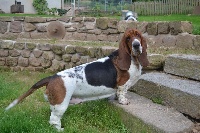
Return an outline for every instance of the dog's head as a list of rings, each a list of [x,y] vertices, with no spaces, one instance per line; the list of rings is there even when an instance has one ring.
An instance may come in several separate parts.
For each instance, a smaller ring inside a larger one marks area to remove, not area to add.
[[[147,46],[145,38],[142,35],[138,30],[132,29],[127,29],[124,34],[122,38],[121,42],[119,46],[119,56],[117,61],[118,63],[119,68],[122,70],[128,70],[130,66],[131,62],[131,59],[135,58],[138,59],[139,63],[144,67],[146,67],[149,63],[149,62],[147,58],[147,51],[146,53]]]

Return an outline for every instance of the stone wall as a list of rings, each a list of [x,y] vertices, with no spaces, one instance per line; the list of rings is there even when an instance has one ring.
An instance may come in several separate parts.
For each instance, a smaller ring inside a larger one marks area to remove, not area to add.
[[[47,36],[47,27],[50,22],[55,21],[59,21],[64,25],[66,32],[65,36],[62,40],[70,40],[93,41],[101,41],[118,42],[123,34],[126,28],[131,27],[140,30],[147,39],[148,44],[150,47],[153,46],[179,47],[188,48],[200,48],[200,35],[192,35],[192,26],[190,22],[182,21],[183,22],[178,21],[170,22],[133,22],[131,21],[127,22],[124,20],[119,21],[114,19],[104,18],[80,17],[73,17],[75,18],[69,17],[52,18],[32,17],[0,17],[0,39],[8,39],[12,40],[21,39],[52,39]]]
[[[52,44],[54,45],[48,44],[39,44],[27,42],[25,43],[21,43],[13,41],[0,41],[0,67],[3,68],[9,68],[15,71],[29,70],[34,71],[47,70],[45,69],[52,71],[58,71],[78,65],[96,60],[98,58],[103,57],[108,55],[113,51],[117,49],[118,48],[110,47],[89,47],[75,46],[66,44],[60,45]]]

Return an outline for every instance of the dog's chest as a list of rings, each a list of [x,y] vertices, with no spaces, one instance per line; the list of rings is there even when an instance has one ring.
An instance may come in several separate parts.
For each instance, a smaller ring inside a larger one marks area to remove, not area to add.
[[[128,71],[130,75],[130,77],[128,81],[123,85],[124,87],[129,88],[135,84],[139,79],[139,78],[141,75],[141,70],[142,68],[140,64],[138,68],[133,61],[131,61],[131,65]]]

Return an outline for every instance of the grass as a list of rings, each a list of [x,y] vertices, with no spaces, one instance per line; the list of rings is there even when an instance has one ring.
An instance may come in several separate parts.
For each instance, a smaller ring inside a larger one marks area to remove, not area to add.
[[[57,131],[48,124],[50,114],[49,105],[46,101],[45,103],[43,96],[44,88],[37,91],[30,96],[21,103],[10,110],[6,112],[4,110],[6,106],[24,92],[37,81],[42,78],[53,74],[50,73],[34,72],[23,71],[25,72],[17,72],[5,71],[0,69],[0,119],[0,129],[1,133],[38,133],[53,133]],[[64,132],[73,133],[79,133],[77,132],[86,133],[130,133],[128,132],[137,133],[154,133],[156,132],[136,118],[133,118],[129,116],[120,109],[116,107],[110,103],[106,100],[99,100],[97,101],[87,102],[79,105],[69,106],[68,110],[65,113],[62,120],[62,124],[65,128]],[[128,127],[125,125],[129,125]]]

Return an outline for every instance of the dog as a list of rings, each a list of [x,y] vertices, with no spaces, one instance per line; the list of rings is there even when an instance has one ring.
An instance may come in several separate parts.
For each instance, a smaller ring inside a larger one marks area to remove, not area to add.
[[[49,100],[51,112],[49,124],[54,125],[59,131],[62,131],[61,124],[61,119],[69,104],[76,104],[81,103],[87,101],[108,98],[116,94],[119,103],[125,105],[129,104],[128,100],[125,96],[127,90],[137,82],[141,74],[142,67],[146,67],[149,63],[146,50],[147,46],[145,39],[139,31],[134,29],[127,29],[124,34],[119,45],[119,49],[115,51],[108,56],[89,63],[84,64],[68,69],[59,72],[52,76],[42,79],[35,84],[25,93],[11,103],[6,109],[7,111],[14,106],[19,103],[25,98],[41,87],[46,86],[45,97]]]

